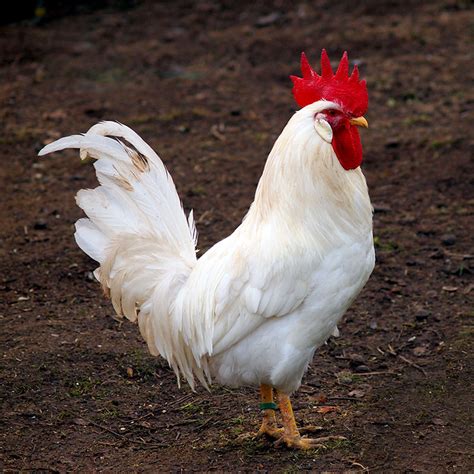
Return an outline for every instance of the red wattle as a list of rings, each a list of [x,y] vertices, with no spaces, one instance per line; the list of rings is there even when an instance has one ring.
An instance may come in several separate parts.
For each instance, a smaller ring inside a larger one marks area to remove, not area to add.
[[[362,147],[358,130],[356,126],[347,124],[347,127],[344,126],[334,131],[332,143],[333,148],[340,163],[345,170],[349,170],[354,169],[360,166],[362,162]]]

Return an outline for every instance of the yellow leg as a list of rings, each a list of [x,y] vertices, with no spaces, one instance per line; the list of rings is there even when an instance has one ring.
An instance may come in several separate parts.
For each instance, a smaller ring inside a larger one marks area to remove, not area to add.
[[[324,442],[332,440],[345,440],[346,438],[342,436],[329,436],[318,438],[309,438],[301,437],[300,433],[297,427],[291,403],[289,396],[281,392],[277,391],[277,395],[278,399],[280,412],[282,417],[283,425],[283,433],[277,442],[277,445],[284,444],[289,448],[306,449],[310,449],[323,446]]]
[[[283,431],[283,430],[277,427],[276,423],[275,408],[263,408],[263,420],[260,428],[257,434],[257,437],[264,436],[268,436],[272,438],[279,439]],[[263,406],[268,406],[274,404],[273,395],[273,388],[268,385],[262,384],[260,387],[260,394],[261,402]]]
[[[299,437],[300,435],[296,423],[291,403],[289,396],[281,392],[278,392],[278,397],[280,412],[282,417],[284,429],[284,435],[288,437]]]

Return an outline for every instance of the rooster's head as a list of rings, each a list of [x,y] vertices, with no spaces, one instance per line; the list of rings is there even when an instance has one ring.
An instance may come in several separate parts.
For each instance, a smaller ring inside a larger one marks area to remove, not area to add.
[[[294,84],[293,94],[298,105],[304,107],[319,101],[328,101],[328,107],[316,113],[314,120],[314,124],[316,131],[322,139],[331,144],[336,155],[343,168],[347,170],[358,168],[362,161],[362,148],[357,126],[367,127],[368,123],[363,116],[368,107],[368,94],[365,80],[359,81],[359,72],[356,64],[352,73],[349,77],[349,64],[347,52],[344,52],[336,73],[333,72],[328,55],[323,48],[321,56],[321,75],[317,74],[310,65],[304,52],[301,57],[301,66],[303,77],[290,76]]]

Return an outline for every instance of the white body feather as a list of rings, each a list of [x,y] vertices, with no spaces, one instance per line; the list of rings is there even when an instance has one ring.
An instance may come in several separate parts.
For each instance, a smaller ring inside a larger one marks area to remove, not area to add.
[[[93,156],[100,187],[93,190],[81,190],[76,200],[89,218],[77,221],[76,241],[85,252],[101,264],[96,274],[110,295],[117,313],[136,320],[152,354],[161,354],[194,388],[194,375],[206,386],[211,379],[230,386],[269,384],[287,393],[296,390],[316,348],[338,331],[336,325],[364,285],[373,269],[372,210],[364,177],[360,169],[345,171],[339,163],[330,144],[321,139],[313,128],[314,115],[329,104],[321,101],[303,108],[292,117],[273,147],[257,190],[255,200],[241,225],[228,237],[214,246],[197,261],[195,254],[196,234],[192,217],[186,219],[172,180],[157,155],[130,129],[117,123],[107,122],[92,127],[86,135],[63,138],[45,147],[40,155],[66,148],[81,148],[81,157]],[[136,149],[131,148],[105,135],[124,139]]]

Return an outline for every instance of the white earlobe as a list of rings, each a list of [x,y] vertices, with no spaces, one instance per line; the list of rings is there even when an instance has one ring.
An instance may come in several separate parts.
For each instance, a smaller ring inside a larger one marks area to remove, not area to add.
[[[327,121],[321,118],[316,118],[314,122],[314,126],[316,131],[321,138],[328,143],[331,143],[333,138],[333,132],[331,127]]]

